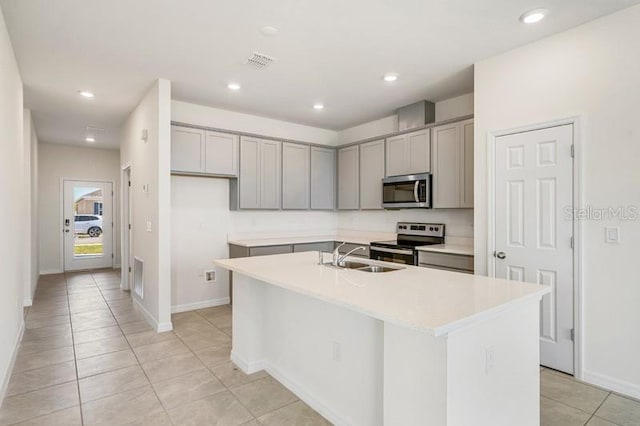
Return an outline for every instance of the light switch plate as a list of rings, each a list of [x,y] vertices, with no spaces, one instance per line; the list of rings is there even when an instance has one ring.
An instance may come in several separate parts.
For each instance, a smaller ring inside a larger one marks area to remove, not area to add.
[[[620,240],[619,239],[619,228],[617,227],[605,227],[605,242],[608,244],[619,244]]]

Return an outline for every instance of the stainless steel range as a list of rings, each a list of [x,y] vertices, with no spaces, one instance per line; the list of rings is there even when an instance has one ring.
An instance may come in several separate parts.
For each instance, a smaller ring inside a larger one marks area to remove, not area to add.
[[[444,244],[445,240],[445,224],[440,224],[399,222],[396,227],[397,235],[396,240],[375,242],[370,243],[370,257],[371,259],[411,265],[418,265],[418,252],[415,247],[438,244]]]

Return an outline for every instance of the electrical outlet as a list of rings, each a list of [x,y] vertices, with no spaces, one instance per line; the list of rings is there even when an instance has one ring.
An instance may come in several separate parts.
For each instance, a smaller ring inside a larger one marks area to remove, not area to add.
[[[146,231],[148,232],[152,232],[152,223],[151,221],[147,221],[146,224]]]
[[[204,278],[205,283],[210,283],[216,281],[216,273],[215,269],[211,270],[208,270],[204,272]]]
[[[619,236],[619,228],[617,227],[605,227],[605,242],[608,244],[619,244],[620,239]]]
[[[495,366],[495,348],[492,346],[485,349],[485,374],[488,375],[492,372]]]

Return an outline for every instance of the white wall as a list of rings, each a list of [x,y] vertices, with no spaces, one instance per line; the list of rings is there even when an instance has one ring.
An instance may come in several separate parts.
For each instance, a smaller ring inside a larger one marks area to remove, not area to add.
[[[0,287],[0,400],[4,397],[13,362],[24,325],[23,317],[24,263],[25,229],[26,223],[24,218],[29,214],[26,201],[30,196],[23,184],[24,175],[22,170],[23,164],[23,95],[22,82],[3,16],[0,9],[0,192],[2,199],[0,209],[0,222],[2,226],[2,237],[0,241],[0,270],[2,274],[2,283]]]
[[[39,143],[39,176],[38,197],[39,244],[40,274],[60,273],[64,270],[62,247],[62,207],[61,203],[62,179],[113,181],[114,194],[113,203],[116,243],[114,247],[115,265],[120,265],[120,218],[118,214],[120,199],[119,151],[57,144]]]
[[[25,268],[25,286],[23,296],[25,306],[31,306],[40,274],[39,269],[39,252],[38,245],[39,241],[38,206],[38,141],[31,115],[30,109],[24,109],[23,116],[23,169],[25,190],[31,196],[26,201],[26,208],[28,213],[25,217],[25,223],[24,234],[26,242],[24,250]]]
[[[259,134],[279,138],[329,145],[336,145],[338,141],[338,132],[330,130],[303,125],[247,114],[209,107],[173,100],[172,105],[172,120],[185,123],[242,132]]]
[[[309,230],[327,231],[337,229],[337,216],[330,212],[291,212],[229,211],[229,183],[227,179],[213,179],[173,176],[171,180],[172,236],[171,266],[172,270],[172,306],[178,310],[184,310],[195,304],[214,304],[225,303],[228,297],[228,273],[218,273],[216,283],[204,284],[203,271],[212,267],[212,259],[228,256],[227,233]],[[337,140],[337,132],[297,124],[191,104],[173,100],[172,105],[172,120],[186,123],[329,145],[333,145]]]
[[[134,296],[135,300],[145,313],[149,322],[159,331],[166,331],[171,329],[170,309],[171,305],[171,246],[171,228],[170,145],[171,95],[171,84],[168,80],[158,79],[152,86],[127,119],[124,129],[120,160],[122,166],[131,166],[132,241],[133,255],[144,260],[144,300]],[[142,132],[145,128],[149,132],[147,141],[142,140]]]
[[[339,132],[339,138],[340,144],[355,142],[374,137],[398,131],[398,116],[394,113],[393,115],[345,129]],[[435,109],[436,121],[442,121],[473,114],[474,101],[473,100],[473,93],[469,93],[460,96],[436,102]]]
[[[203,270],[213,268],[212,259],[228,257],[227,233],[249,232],[331,230],[337,228],[337,216],[331,212],[289,212],[229,211],[229,183],[227,179],[214,179],[194,177],[173,176],[171,181],[172,207],[172,222],[171,226],[172,246],[171,260],[172,290],[172,304],[175,310],[188,310],[207,305],[209,306],[228,303],[228,274],[220,269],[215,283],[204,284]]]
[[[582,205],[600,208],[624,206],[640,206],[640,169],[637,162],[640,157],[640,133],[637,126],[640,92],[640,6],[636,6],[478,63],[475,67],[476,172],[475,223],[476,271],[486,272],[487,216],[487,196],[486,144],[488,132],[541,123],[578,115],[581,121],[580,142],[582,149]],[[584,353],[584,379],[640,398],[640,341],[638,337],[640,286],[637,269],[640,240],[640,226],[638,221],[611,220],[583,221],[582,262]],[[604,230],[606,226],[620,227],[620,245],[605,245]]]

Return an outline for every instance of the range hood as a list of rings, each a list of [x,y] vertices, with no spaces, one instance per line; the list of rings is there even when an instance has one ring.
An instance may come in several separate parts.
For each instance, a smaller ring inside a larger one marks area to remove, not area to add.
[[[396,112],[398,116],[398,131],[402,131],[420,127],[435,122],[435,103],[424,100],[399,108]]]

